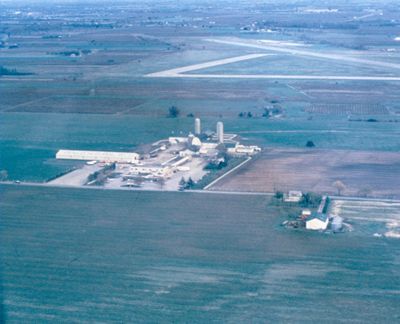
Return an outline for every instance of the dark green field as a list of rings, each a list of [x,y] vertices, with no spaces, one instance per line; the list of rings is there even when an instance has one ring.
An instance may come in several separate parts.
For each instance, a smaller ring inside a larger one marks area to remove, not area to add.
[[[109,116],[99,115],[63,114],[0,113],[0,170],[7,170],[10,180],[18,180],[43,182],[71,168],[74,164],[54,160],[55,154],[59,149],[86,149],[120,151],[137,149],[140,145],[147,144],[169,136],[176,136],[182,132],[186,134],[193,129],[193,118],[184,117],[175,119],[163,117],[124,115],[115,115]],[[303,148],[308,140],[313,140],[317,148],[380,151],[400,151],[398,123],[343,122],[338,118],[315,117],[313,121],[297,118],[278,120],[268,120],[264,118],[210,117],[203,119],[203,129],[214,130],[217,120],[224,120],[226,131],[239,134],[246,143],[259,145],[267,149],[271,147],[292,147]]]
[[[398,256],[400,252],[397,240],[377,238],[362,233],[333,235],[289,231],[278,226],[287,216],[271,204],[269,198],[256,196],[87,190],[2,185],[1,190],[0,234],[3,298],[6,317],[10,323],[31,322],[218,322],[315,322],[323,318],[325,322],[378,323],[399,321],[400,266]]]

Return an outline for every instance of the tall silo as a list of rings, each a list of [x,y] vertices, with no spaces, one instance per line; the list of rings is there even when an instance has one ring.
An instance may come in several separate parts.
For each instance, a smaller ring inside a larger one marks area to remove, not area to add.
[[[333,218],[331,222],[331,228],[333,232],[340,232],[342,230],[343,224],[343,218],[339,216],[333,216]]]
[[[200,135],[201,133],[201,122],[199,118],[196,118],[195,121],[195,126],[194,124],[195,132],[194,130],[195,135]]]
[[[223,143],[224,141],[224,133],[223,124],[222,122],[218,122],[217,125],[217,138],[219,143]]]

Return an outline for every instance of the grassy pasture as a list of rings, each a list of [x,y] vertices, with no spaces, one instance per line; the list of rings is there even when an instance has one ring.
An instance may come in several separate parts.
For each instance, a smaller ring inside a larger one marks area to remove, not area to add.
[[[113,114],[128,111],[143,103],[144,102],[135,97],[129,97],[95,96],[60,96],[55,95],[38,100],[23,104],[7,110],[11,112],[40,112],[49,113],[53,112],[62,113],[97,114]]]
[[[44,181],[70,168],[71,164],[54,160],[55,154],[60,148],[71,149],[105,150],[116,151],[128,151],[136,149],[139,145],[151,143],[162,138],[168,137],[172,131],[183,130],[188,131],[194,119],[185,118],[179,119],[158,118],[160,119],[127,117],[114,115],[110,118],[100,115],[51,114],[4,113],[0,119],[0,170],[7,170],[11,180]]]

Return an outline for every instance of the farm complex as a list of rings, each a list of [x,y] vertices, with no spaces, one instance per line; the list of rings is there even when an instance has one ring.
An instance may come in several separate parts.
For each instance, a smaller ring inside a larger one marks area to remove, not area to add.
[[[225,134],[222,121],[217,123],[215,133],[204,134],[201,130],[201,119],[195,118],[193,133],[189,133],[187,137],[170,137],[164,140],[160,140],[152,144],[149,149],[141,154],[125,152],[83,151],[71,150],[59,150],[56,155],[56,159],[79,160],[87,161],[85,166],[52,180],[48,184],[59,185],[99,185],[108,188],[129,188],[174,190],[191,189],[211,170],[219,170],[228,166],[235,158],[250,158],[262,150],[256,146],[246,146],[239,143],[235,134]]]

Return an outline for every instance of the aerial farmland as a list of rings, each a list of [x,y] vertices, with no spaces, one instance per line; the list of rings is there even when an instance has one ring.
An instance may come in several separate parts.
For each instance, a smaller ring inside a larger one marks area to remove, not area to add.
[[[48,2],[0,1],[0,246],[0,322],[313,322],[317,321],[396,322],[399,318],[398,278],[400,173],[400,9],[394,1],[331,1],[329,5],[307,1],[135,1],[108,2],[52,0]],[[323,213],[331,223],[334,217],[342,218],[344,230],[334,231],[330,222],[326,230],[307,231],[305,223],[317,213]]]

